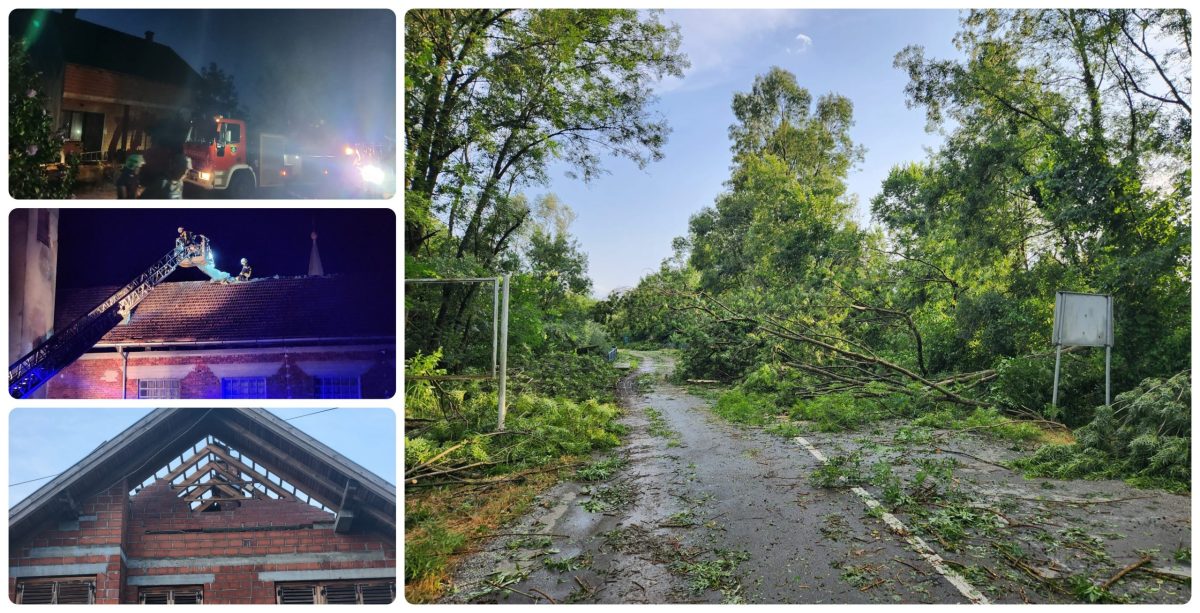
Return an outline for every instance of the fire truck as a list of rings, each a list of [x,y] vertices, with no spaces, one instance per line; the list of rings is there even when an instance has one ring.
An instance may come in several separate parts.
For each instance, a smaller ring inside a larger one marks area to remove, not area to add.
[[[244,120],[215,116],[210,127],[203,122],[192,124],[184,148],[190,164],[185,180],[194,186],[237,198],[252,198],[262,189],[285,189],[332,197],[352,197],[358,195],[372,195],[384,181],[386,174],[371,156],[364,155],[365,149],[351,145],[307,142],[280,134],[261,132],[251,136]]]

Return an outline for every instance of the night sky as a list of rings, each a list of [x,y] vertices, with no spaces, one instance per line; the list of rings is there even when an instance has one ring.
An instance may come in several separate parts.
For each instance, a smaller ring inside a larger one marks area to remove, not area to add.
[[[70,288],[118,285],[128,282],[173,248],[178,225],[207,236],[212,243],[217,267],[226,272],[237,275],[242,257],[249,258],[255,277],[306,275],[311,251],[310,235],[315,222],[321,259],[326,274],[362,274],[378,277],[381,283],[395,285],[397,250],[395,213],[386,209],[214,209],[61,209],[59,223],[58,288]],[[196,268],[179,268],[168,278],[168,282],[209,279]]]
[[[194,10],[80,9],[76,17],[140,37],[148,30],[155,32],[155,41],[170,46],[198,72],[211,61],[233,76],[242,106],[252,111],[267,112],[282,99],[313,105],[331,125],[343,130],[351,142],[381,142],[384,137],[394,140],[396,131],[396,17],[392,11],[379,9],[333,10]]]

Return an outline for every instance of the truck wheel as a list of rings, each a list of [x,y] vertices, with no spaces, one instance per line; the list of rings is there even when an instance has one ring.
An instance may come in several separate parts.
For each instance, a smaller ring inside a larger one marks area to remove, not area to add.
[[[229,197],[236,199],[247,199],[251,197],[254,189],[253,181],[248,172],[243,171],[237,173],[232,177],[230,185],[227,189]]]

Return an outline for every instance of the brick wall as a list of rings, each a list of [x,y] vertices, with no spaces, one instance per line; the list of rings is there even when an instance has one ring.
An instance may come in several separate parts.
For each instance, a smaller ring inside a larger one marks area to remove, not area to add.
[[[92,574],[96,576],[96,603],[118,603],[123,586],[122,561],[120,549],[129,515],[126,482],[122,481],[80,503],[81,515],[75,520],[67,520],[48,526],[38,534],[19,540],[17,535],[11,535],[15,542],[10,543],[10,566],[23,568],[37,567],[53,576]],[[17,580],[9,576],[10,598],[15,600]],[[84,565],[96,567],[91,574],[81,570]]]
[[[173,355],[169,352],[130,353],[129,367],[192,365],[181,379],[180,389],[182,398],[221,398],[220,378],[208,367],[217,365],[278,362],[282,365],[266,379],[268,398],[314,398],[314,377],[300,366],[299,362],[318,362],[331,363],[369,361],[374,364],[359,378],[362,398],[391,398],[396,391],[396,365],[394,352],[373,350],[344,350],[320,352],[239,353],[233,350],[225,354],[189,355]],[[116,353],[109,355],[96,355],[75,361],[45,385],[48,398],[121,398],[123,360]],[[126,382],[126,398],[138,398],[138,379],[131,377]]]
[[[83,512],[95,514],[96,520],[79,521],[80,530],[59,530],[73,526],[47,526],[42,532],[10,545],[11,566],[105,563],[104,573],[97,573],[97,602],[137,603],[139,586],[157,581],[178,585],[203,585],[205,604],[270,604],[275,602],[275,582],[269,574],[300,571],[353,572],[359,577],[394,578],[396,563],[395,537],[356,530],[349,534],[337,534],[332,530],[333,515],[302,502],[277,500],[245,500],[237,508],[197,514],[167,484],[159,481],[128,498],[122,484],[85,502]],[[124,553],[104,555],[82,555],[85,551],[35,549],[49,547],[115,547]],[[16,580],[10,580],[10,594],[14,599]]]
[[[63,92],[65,96],[78,95],[110,99],[135,101],[171,107],[183,107],[187,99],[183,87],[155,82],[140,77],[74,64],[66,64]]]

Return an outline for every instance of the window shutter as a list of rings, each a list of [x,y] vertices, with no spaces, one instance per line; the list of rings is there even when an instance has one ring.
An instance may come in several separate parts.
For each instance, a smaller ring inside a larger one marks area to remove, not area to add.
[[[277,587],[277,604],[316,604],[316,586],[312,585],[285,585]]]
[[[385,583],[359,584],[362,604],[391,604],[395,599],[395,585],[392,581]]]
[[[356,584],[334,584],[323,587],[324,600],[326,604],[357,604],[358,600]]]
[[[173,604],[179,605],[184,604],[202,604],[203,600],[202,591],[199,589],[179,589],[173,591]]]
[[[52,604],[55,584],[51,581],[46,583],[22,584],[18,587],[18,604]]]
[[[58,582],[55,604],[93,604],[93,582],[69,581],[67,582]]]
[[[169,604],[170,598],[170,591],[143,591],[140,595],[140,600],[141,604],[154,605],[162,605]]]

